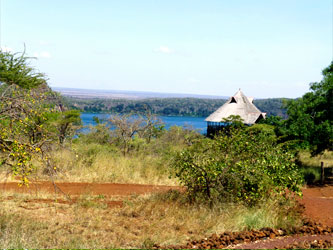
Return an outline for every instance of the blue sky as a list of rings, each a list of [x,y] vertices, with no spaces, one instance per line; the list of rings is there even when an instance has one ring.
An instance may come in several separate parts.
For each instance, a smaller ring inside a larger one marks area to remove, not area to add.
[[[95,89],[128,90],[179,93],[208,94],[215,95],[233,95],[240,87],[248,96],[261,97],[299,97],[308,91],[309,83],[321,80],[321,71],[332,62],[332,0],[168,0],[161,1],[149,0],[70,0],[1,0],[1,45],[3,49],[10,49],[14,52],[22,51],[25,43],[27,54],[38,58],[34,63],[39,70],[47,74],[50,86]]]

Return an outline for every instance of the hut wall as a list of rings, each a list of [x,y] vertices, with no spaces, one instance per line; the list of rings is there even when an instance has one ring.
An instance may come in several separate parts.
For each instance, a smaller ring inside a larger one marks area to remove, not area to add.
[[[218,133],[216,132],[219,132],[224,127],[225,127],[226,124],[221,122],[207,122],[207,136],[211,138]]]

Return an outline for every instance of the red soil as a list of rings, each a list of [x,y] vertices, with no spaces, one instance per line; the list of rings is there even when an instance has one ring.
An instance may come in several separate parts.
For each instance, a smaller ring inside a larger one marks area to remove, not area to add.
[[[304,204],[305,208],[304,215],[314,221],[319,222],[325,225],[329,226],[333,226],[333,186],[326,186],[322,187],[315,187],[307,188],[303,189],[303,197],[300,201],[300,203]]]
[[[126,196],[136,194],[142,194],[166,191],[172,189],[182,190],[180,187],[170,186],[143,185],[137,184],[124,184],[102,183],[57,183],[56,187],[50,182],[43,181],[41,182],[34,182],[28,187],[24,186],[20,187],[17,183],[14,182],[0,183],[0,190],[12,190],[16,192],[29,193],[35,193],[39,191],[53,192],[60,191],[70,196],[77,196],[85,194],[112,196]],[[310,219],[328,226],[333,226],[333,186],[325,186],[323,187],[312,187],[303,189],[303,198],[299,200],[305,207],[304,215]]]
[[[331,235],[303,235],[289,236],[281,238],[270,239],[264,240],[260,240],[256,242],[252,242],[233,246],[228,248],[231,249],[270,249],[274,248],[277,249],[281,249],[288,248],[286,249],[295,248],[308,248],[307,244],[321,243],[322,241],[322,245],[326,240],[330,243],[329,247],[332,243],[331,242],[333,235],[333,234],[329,234]],[[325,248],[324,246],[320,245],[319,246],[318,248]]]
[[[331,233],[333,229],[333,186],[326,186],[322,187],[311,187],[303,189],[303,197],[299,202],[305,206],[304,215],[311,221],[320,223],[329,227],[330,233],[326,232],[325,235],[320,235],[312,236],[311,229],[308,235],[299,235],[284,237],[280,238],[276,233],[277,238],[271,238],[271,234],[266,235],[266,240],[260,240],[257,242],[248,242],[237,245],[236,240],[232,245],[238,248],[252,249],[267,248],[285,248],[283,247],[293,248],[307,246],[313,247],[318,245],[319,248],[332,247],[332,242],[333,234]],[[0,190],[12,190],[16,192],[29,193],[35,193],[39,191],[53,192],[60,191],[68,195],[73,197],[71,201],[68,200],[36,199],[27,200],[26,202],[47,203],[55,202],[69,204],[77,201],[77,196],[87,194],[110,196],[126,196],[136,194],[142,194],[166,191],[172,189],[183,190],[179,187],[131,184],[93,183],[56,183],[57,188],[50,182],[37,182],[33,183],[28,187],[20,187],[17,183],[9,182],[7,183],[0,183]],[[122,201],[105,201],[109,207],[117,207],[122,206]],[[206,248],[206,240],[203,241],[199,248]],[[321,232],[321,226],[316,224],[316,230]],[[195,245],[188,245],[187,248],[191,248]],[[221,246],[214,243],[215,248]],[[311,224],[308,228],[315,228]],[[208,249],[213,245],[207,245]],[[313,231],[314,234],[318,234],[318,232]],[[228,245],[223,245],[224,248]],[[218,237],[221,239],[222,235]]]
[[[172,189],[182,190],[180,187],[168,186],[145,185],[137,184],[124,184],[102,183],[56,183],[56,187],[50,182],[42,181],[40,182],[35,182],[30,184],[29,187],[25,186],[20,187],[17,183],[14,182],[0,183],[0,190],[12,190],[16,192],[23,193],[35,193],[39,191],[54,192],[59,192],[60,191],[70,196],[72,195],[77,196],[77,195],[90,194],[95,195],[114,196],[118,195],[121,196],[125,196],[137,194],[142,194],[158,192],[165,191]]]

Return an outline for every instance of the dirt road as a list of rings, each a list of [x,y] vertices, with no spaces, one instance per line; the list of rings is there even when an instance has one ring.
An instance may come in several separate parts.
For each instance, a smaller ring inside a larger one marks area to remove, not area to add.
[[[125,184],[103,183],[56,183],[56,187],[50,182],[43,181],[39,182],[30,183],[29,187],[23,186],[21,187],[15,182],[0,183],[0,190],[13,190],[20,193],[35,193],[39,191],[50,192],[63,192],[71,196],[75,196],[87,194],[96,195],[113,196],[117,195],[121,196],[125,196],[137,194],[137,195],[149,193],[159,192],[166,191],[171,189],[175,189],[180,190],[180,187],[170,186],[143,185],[137,184]]]
[[[319,222],[325,225],[329,226],[333,226],[333,186],[326,186],[322,187],[311,187],[303,189],[303,198],[299,201],[305,206],[305,210],[304,215],[314,221]]]
[[[311,236],[311,234],[302,236],[302,235],[291,236],[272,239],[267,239],[254,242],[245,242],[238,244],[230,244],[237,248],[250,249],[273,248],[277,247],[280,248],[287,246],[290,248],[294,245],[301,246],[315,246],[310,244],[316,244],[322,248],[331,246],[333,236],[332,232],[333,224],[333,186],[326,186],[322,187],[309,187],[303,189],[303,198],[299,200],[305,207],[304,215],[312,221],[321,223],[329,228],[324,235]],[[181,187],[167,186],[141,185],[137,184],[90,183],[56,183],[57,189],[74,198],[80,195],[89,194],[93,195],[116,196],[127,196],[137,194],[137,195],[157,192],[161,192],[173,189],[181,190]],[[55,192],[55,186],[50,182],[34,182],[28,187],[19,187],[17,182],[0,183],[0,190],[10,190],[22,193],[35,193],[39,191],[50,192]],[[201,249],[212,244],[216,247],[221,246],[215,244],[213,239],[208,245],[205,238],[200,246]],[[122,201],[113,201],[107,206],[112,207],[121,206]],[[321,226],[315,226],[311,225],[307,228],[315,228],[313,227],[321,228]],[[50,200],[40,200],[40,202],[53,202]],[[304,245],[306,241],[311,242],[307,245]],[[220,241],[222,236],[218,236]],[[235,237],[238,241],[239,236]],[[223,245],[224,248],[229,245]],[[61,202],[69,202],[65,200]]]
[[[76,196],[86,194],[110,196],[126,196],[135,194],[139,195],[149,193],[166,191],[172,189],[182,190],[180,187],[170,186],[143,185],[135,184],[125,184],[103,183],[56,183],[57,191],[61,191],[71,196]],[[305,207],[305,216],[313,220],[328,226],[333,226],[333,186],[325,186],[323,187],[309,187],[303,189],[303,198],[299,200]],[[55,186],[50,182],[43,181],[33,183],[28,187],[19,187],[17,183],[14,182],[0,183],[0,190],[14,190],[15,192],[30,193],[35,193],[39,191],[51,192],[55,192]]]

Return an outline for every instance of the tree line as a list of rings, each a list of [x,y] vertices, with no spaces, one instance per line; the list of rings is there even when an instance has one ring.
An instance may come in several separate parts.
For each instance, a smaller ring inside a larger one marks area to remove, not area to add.
[[[71,97],[65,97],[65,99],[70,108],[79,110],[83,112],[98,113],[108,113],[125,114],[135,112],[141,113],[147,110],[157,115],[166,116],[182,116],[203,117],[207,117],[225,103],[228,100],[222,99],[212,99],[190,98],[161,98],[133,100],[125,99],[87,99]],[[266,112],[268,116],[280,116],[286,119],[286,110],[283,105],[286,99],[282,98],[272,98],[270,99],[263,99],[255,100],[254,103],[262,112]]]

